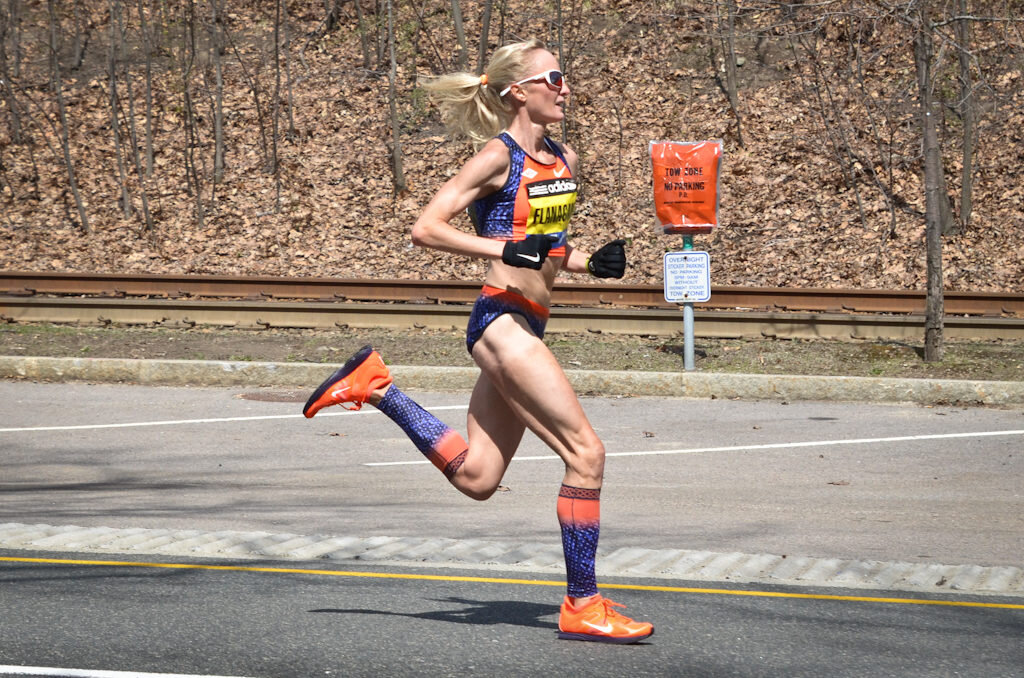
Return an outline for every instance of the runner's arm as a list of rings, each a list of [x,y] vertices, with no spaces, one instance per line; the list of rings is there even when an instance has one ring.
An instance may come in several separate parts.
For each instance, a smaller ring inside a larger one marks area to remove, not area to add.
[[[412,240],[415,245],[476,258],[501,260],[505,242],[498,240],[480,237],[453,227],[450,222],[478,199],[500,189],[506,180],[509,169],[509,158],[507,148],[499,140],[492,140],[462,167],[457,175],[445,183],[423,210],[412,229]]]

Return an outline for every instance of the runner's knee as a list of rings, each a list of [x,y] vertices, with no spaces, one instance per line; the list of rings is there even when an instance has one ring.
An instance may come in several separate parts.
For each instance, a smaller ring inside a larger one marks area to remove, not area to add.
[[[486,501],[496,492],[498,485],[460,485],[456,487],[465,495],[477,501]]]
[[[500,472],[496,469],[487,468],[482,470],[466,464],[451,478],[451,482],[460,492],[477,501],[484,501],[490,498],[497,490],[503,475],[503,468]]]

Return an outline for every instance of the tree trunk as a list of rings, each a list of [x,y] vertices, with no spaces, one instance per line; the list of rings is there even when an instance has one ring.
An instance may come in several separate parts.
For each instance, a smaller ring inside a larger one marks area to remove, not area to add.
[[[153,223],[148,204],[148,198],[144,180],[142,164],[140,156],[138,136],[135,115],[133,85],[130,63],[126,61],[124,65],[125,77],[125,90],[127,94],[128,111],[127,116],[131,155],[139,185],[139,194],[145,225],[147,231],[153,231]],[[126,32],[121,19],[121,11],[117,15],[117,28],[119,49],[121,54],[126,54],[125,37]]]
[[[209,0],[211,19],[211,27],[210,31],[211,41],[210,49],[214,68],[215,81],[214,92],[214,182],[218,184],[222,183],[224,178],[225,154],[225,147],[223,123],[223,102],[224,86],[221,54],[223,45],[223,36],[221,26],[222,19],[219,4],[220,0]]]
[[[740,147],[745,147],[742,132],[742,120],[739,108],[738,95],[737,61],[735,47],[735,23],[736,5],[735,0],[726,0],[727,10],[727,19],[725,28],[724,49],[726,72],[726,86],[728,100],[736,122],[737,142]],[[719,24],[721,27],[721,16],[719,16]]]
[[[368,31],[365,24],[365,17],[362,7],[361,0],[354,0],[354,4],[356,9],[358,29],[360,40],[361,49],[363,57],[363,68],[370,69],[372,61],[369,45],[368,36]]]
[[[145,57],[145,151],[146,160],[145,173],[147,177],[152,177],[154,169],[154,157],[152,115],[153,108],[152,95],[152,44],[155,37],[150,35],[145,11],[142,0],[138,0],[137,4],[140,17],[142,40]]]
[[[381,1],[377,0],[375,13],[376,21],[377,39],[376,70],[381,71],[388,48],[391,32],[387,26],[387,19],[382,19],[381,5]],[[387,0],[384,12],[386,14],[391,7],[392,0]]]
[[[389,80],[389,105],[393,139],[392,158],[394,181],[394,191],[396,195],[405,191],[407,187],[403,169],[402,154],[402,148],[400,139],[396,97],[396,89],[397,67],[394,40],[393,0],[387,0],[387,38],[390,61]]]
[[[123,214],[126,219],[131,219],[133,212],[131,199],[128,187],[127,175],[118,113],[119,105],[117,77],[117,47],[118,43],[116,26],[119,13],[121,9],[120,4],[117,0],[111,0],[109,4],[110,18],[110,42],[108,50],[108,70],[110,122],[120,186],[122,209]]]
[[[962,165],[959,227],[964,230],[968,228],[973,207],[972,201],[973,183],[973,151],[974,143],[975,111],[973,95],[973,86],[970,68],[971,56],[969,49],[970,34],[969,19],[961,18],[956,23],[959,61],[961,93],[960,110],[963,127],[962,146]],[[958,12],[962,17],[967,15],[967,0],[958,0]]]
[[[339,17],[339,0],[325,0],[325,6],[326,16],[324,22],[324,35],[329,34],[334,28],[337,25]]]
[[[62,80],[58,55],[59,44],[58,35],[58,20],[56,15],[55,0],[47,0],[50,35],[49,45],[51,66],[50,72],[51,80],[51,87],[54,91],[58,106],[58,113],[61,126],[61,131],[60,135],[66,169],[68,173],[69,185],[73,195],[79,215],[81,228],[87,234],[91,233],[88,217],[78,189],[74,165],[70,153],[67,114],[62,92]]]
[[[280,43],[281,5],[287,0],[275,0],[274,45],[274,62],[275,86],[273,94],[272,117],[272,159],[271,170],[275,177],[275,205],[274,212],[279,214],[281,203],[281,180],[279,168],[278,155],[279,122],[280,116],[281,74]]]
[[[484,71],[488,49],[490,21],[492,10],[492,4],[493,0],[485,0],[483,5],[482,16],[482,22],[477,61],[476,74],[481,75]]]
[[[501,45],[505,44],[506,38],[506,28],[507,0],[499,0],[500,4],[499,23],[499,28],[497,40],[496,39],[497,44]]]
[[[0,7],[0,91],[7,106],[11,140],[13,144],[23,144],[21,120],[14,94],[14,90],[11,78],[6,47],[7,43],[7,36],[13,23],[13,3],[9,3],[7,7]],[[20,47],[15,43],[13,49],[16,50]]]
[[[89,40],[90,32],[87,22],[83,30],[83,23],[78,1],[72,3],[72,7],[75,30],[72,42],[72,49],[73,53],[71,70],[74,71],[80,69],[84,60],[86,50]]]
[[[196,54],[195,33],[196,27],[195,0],[186,0],[182,8],[182,32],[183,44],[182,67],[183,110],[185,139],[185,147],[184,160],[187,186],[195,200],[195,212],[196,224],[199,229],[205,228],[205,208],[202,197],[202,179],[196,161],[196,149],[200,146],[198,125],[191,93],[191,77]]]
[[[282,21],[283,23],[282,28],[284,36],[283,42],[285,69],[285,75],[287,83],[287,128],[286,135],[289,140],[295,140],[297,133],[295,125],[294,114],[293,78],[292,76],[290,55],[291,53],[291,30],[287,2],[284,2],[282,9],[283,14]]]
[[[18,79],[21,75],[21,61],[22,51],[21,47],[22,25],[21,2],[18,0],[9,0],[8,4],[9,8],[9,16],[10,30],[12,35],[11,46],[11,76]]]
[[[926,205],[926,242],[927,288],[924,351],[924,361],[929,362],[941,361],[944,353],[943,333],[944,305],[942,263],[942,221],[939,201],[947,198],[940,193],[942,168],[935,115],[932,109],[933,100],[931,67],[933,55],[933,31],[928,3],[922,1],[917,12],[918,25],[914,45],[919,90],[924,159],[924,178]]]
[[[453,25],[454,24],[458,46],[457,66],[459,70],[464,71],[468,69],[468,52],[460,4],[459,0],[451,0]]]

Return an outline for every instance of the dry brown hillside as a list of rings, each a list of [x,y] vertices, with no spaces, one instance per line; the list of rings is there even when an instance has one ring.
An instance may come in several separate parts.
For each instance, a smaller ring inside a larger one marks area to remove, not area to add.
[[[447,140],[437,114],[417,87],[417,77],[455,68],[458,50],[449,0],[395,0],[397,110],[407,191],[394,195],[385,2],[360,1],[369,55],[363,51],[355,2],[334,2],[336,21],[324,21],[329,0],[291,0],[280,20],[271,1],[220,0],[225,37],[223,61],[226,167],[222,182],[213,177],[216,74],[211,49],[210,1],[64,2],[57,29],[69,148],[90,231],[84,233],[61,152],[62,123],[51,83],[47,2],[1,3],[5,79],[0,100],[0,268],[18,270],[420,278],[480,278],[484,263],[411,247],[408,234],[419,209],[471,153],[466,142]],[[833,2],[814,6],[655,0],[493,1],[489,45],[537,35],[560,51],[571,89],[566,140],[580,153],[583,191],[573,223],[573,243],[588,250],[615,236],[631,238],[628,282],[661,283],[661,253],[681,246],[680,237],[662,235],[655,224],[647,144],[651,140],[725,140],[719,230],[695,243],[710,252],[715,285],[924,288],[924,197],[910,3]],[[979,132],[974,160],[973,213],[966,227],[944,240],[947,289],[1024,291],[1021,241],[1024,234],[1024,77],[1021,3],[971,3],[978,16],[1000,19],[972,22],[966,51]],[[938,12],[933,80],[949,196],[959,217],[962,121],[956,22]],[[123,156],[133,215],[124,216],[110,100],[111,16],[120,20],[125,48],[116,54],[120,147],[131,149],[129,116],[143,147],[146,48],[152,59],[154,172],[141,183],[128,152]],[[476,63],[483,1],[461,0],[470,68]],[[737,120],[725,94],[730,33],[737,57]],[[273,150],[275,63],[280,64],[278,168],[268,173],[267,158]],[[141,217],[143,190],[155,223],[150,232]],[[204,209],[202,226],[196,218],[195,179]],[[283,49],[275,62],[275,25]],[[143,34],[138,7],[144,8],[148,33]],[[728,5],[737,9],[729,31]]]

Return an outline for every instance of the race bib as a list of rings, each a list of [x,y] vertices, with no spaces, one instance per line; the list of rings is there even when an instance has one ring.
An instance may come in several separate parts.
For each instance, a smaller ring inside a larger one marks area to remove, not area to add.
[[[528,202],[531,209],[526,224],[526,235],[545,234],[552,238],[552,247],[564,246],[567,239],[568,224],[575,206],[577,185],[575,179],[570,177],[565,179],[550,179],[526,184]]]

